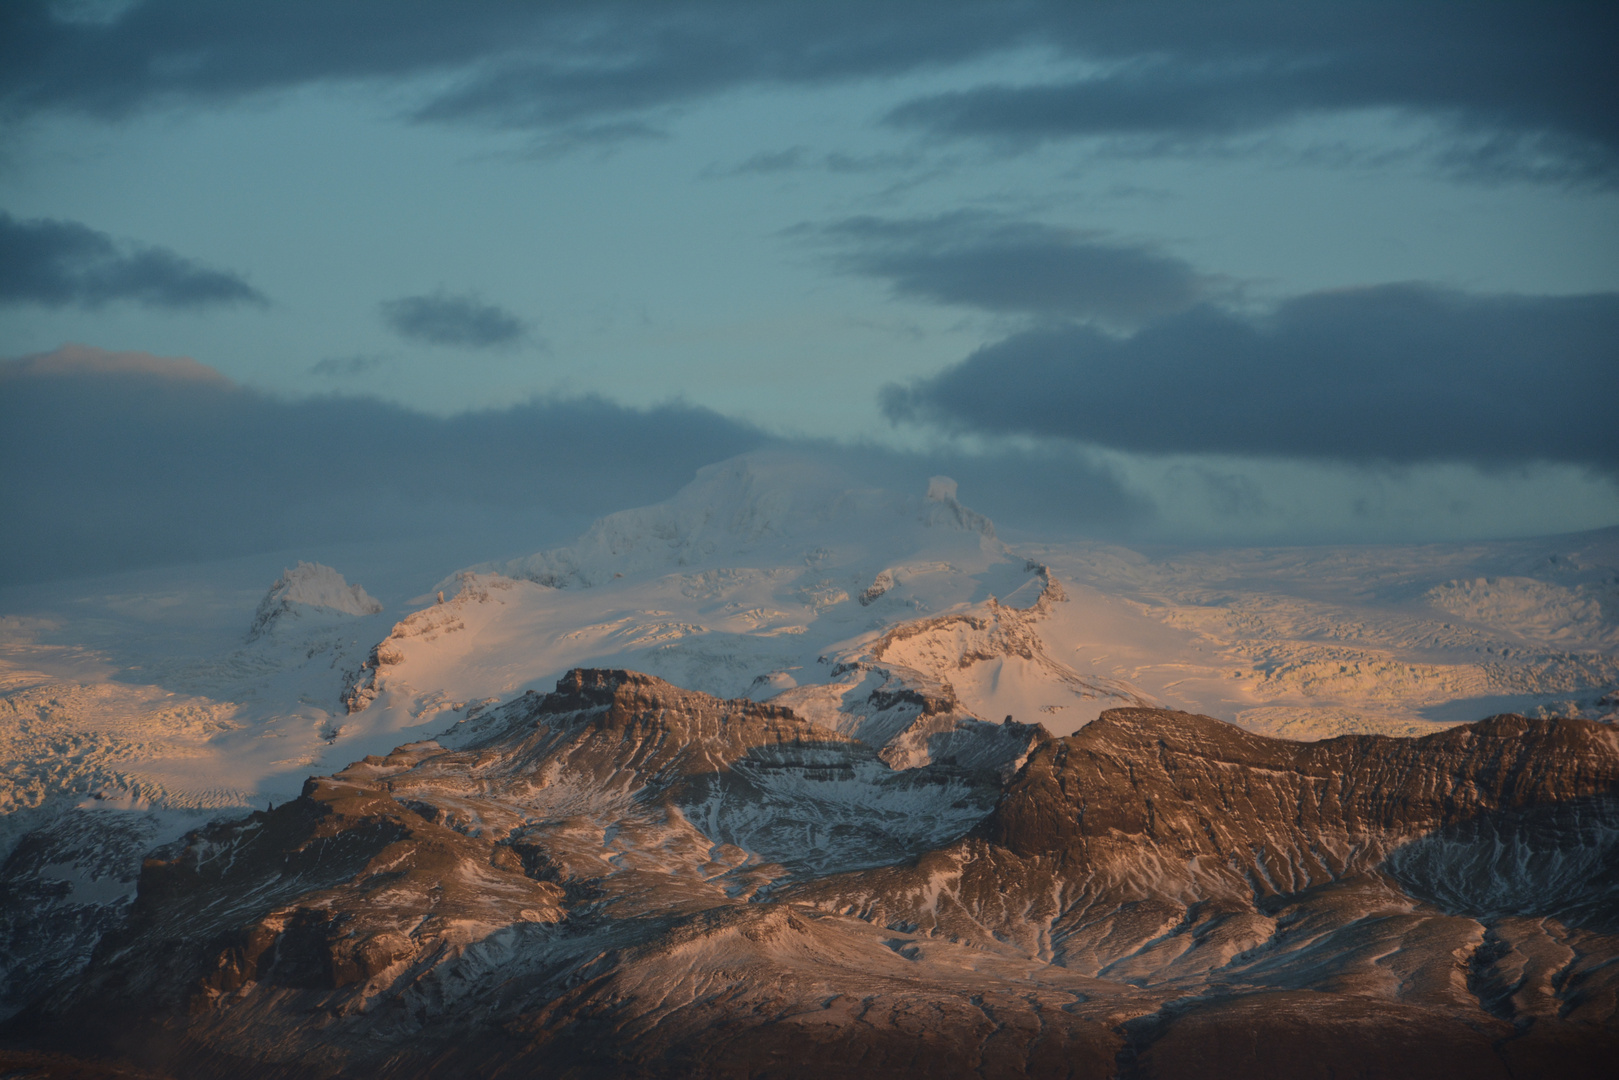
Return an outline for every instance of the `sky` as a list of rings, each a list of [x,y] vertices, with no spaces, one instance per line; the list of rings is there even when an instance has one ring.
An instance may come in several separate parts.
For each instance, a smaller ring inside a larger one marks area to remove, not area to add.
[[[521,536],[668,495],[704,463],[763,445],[795,445],[881,483],[914,484],[945,470],[1004,528],[1152,543],[1376,542],[1546,534],[1619,525],[1619,14],[1608,4],[840,2],[232,2],[228,0],[12,0],[0,10],[0,491],[9,508],[0,581],[79,573],[479,521]]]

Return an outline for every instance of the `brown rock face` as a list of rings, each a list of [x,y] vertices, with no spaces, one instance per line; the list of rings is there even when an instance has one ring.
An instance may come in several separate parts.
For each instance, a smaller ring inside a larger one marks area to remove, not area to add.
[[[1619,738],[1598,723],[1499,717],[1418,740],[1357,736],[1304,745],[1257,737],[1207,717],[1145,709],[1113,710],[1072,737],[1041,740],[1016,776],[943,764],[896,772],[865,745],[767,705],[716,699],[626,671],[571,671],[546,698],[532,695],[480,720],[458,750],[420,742],[309,783],[296,803],[197,833],[147,862],[129,921],[103,941],[91,968],[13,1023],[11,1031],[43,1032],[44,1050],[96,1051],[181,1076],[588,1077],[1052,1076],[1057,1077],[1600,1075],[1619,1037]]]
[[[1054,857],[1068,876],[1132,874],[1148,851],[1167,864],[1161,885],[1217,890],[1220,882],[1261,899],[1291,895],[1391,862],[1391,873],[1421,874],[1412,841],[1516,841],[1535,851],[1579,860],[1581,850],[1600,851],[1603,831],[1619,827],[1619,741],[1611,728],[1588,721],[1497,717],[1419,739],[1353,736],[1306,744],[1266,739],[1206,717],[1137,709],[1111,710],[1080,732],[1037,749],[981,830],[984,839],[1022,857]],[[1553,897],[1538,888],[1521,897],[1504,883],[1431,882],[1461,898],[1474,894],[1481,911],[1519,901],[1543,907],[1618,897],[1612,880],[1592,883],[1579,874]]]

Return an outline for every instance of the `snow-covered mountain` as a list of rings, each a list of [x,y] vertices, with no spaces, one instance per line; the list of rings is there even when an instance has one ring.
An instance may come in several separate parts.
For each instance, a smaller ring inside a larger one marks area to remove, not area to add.
[[[925,1032],[920,1061],[1042,1071],[1064,1054],[1161,1076],[1223,1008],[1299,1024],[1324,1000],[1343,1040],[1410,1027],[1459,1054],[1483,1053],[1471,1032],[1540,1032],[1520,1045],[1581,1047],[1614,1034],[1613,936],[1619,661],[1619,533],[1487,544],[1142,553],[1108,545],[1005,543],[942,476],[912,494],[874,490],[816,460],[767,452],[713,465],[667,502],[604,517],[569,547],[415,579],[380,601],[330,567],[307,562],[248,584],[243,565],[11,593],[0,629],[1,1007],[55,1031],[156,1026],[147,1061],[179,1052],[187,1076],[275,1062],[308,1070],[463,1075],[549,1049],[616,1076],[726,1045],[737,1073],[798,1051],[758,1026],[771,1017],[829,1063],[847,1039],[892,1064],[899,1031]],[[457,1063],[427,1064],[444,1033],[470,1022],[518,1040]],[[585,1032],[623,1031],[624,1055],[593,1059]],[[151,990],[134,1014],[113,1008],[136,985]],[[393,1065],[364,1047],[404,1039]]]
[[[605,517],[573,546],[502,564],[472,568],[440,583],[434,603],[399,622],[357,673],[343,696],[352,714],[378,709],[458,721],[485,704],[550,684],[573,666],[621,667],[654,674],[684,687],[721,696],[774,700],[834,730],[857,735],[896,762],[925,763],[949,731],[961,734],[946,753],[971,753],[961,741],[979,719],[1036,721],[1064,709],[1087,719],[1109,705],[1146,703],[1141,693],[1113,678],[1087,677],[1050,652],[1035,629],[1066,596],[1045,567],[1009,550],[985,518],[960,505],[947,478],[934,478],[924,498],[860,489],[848,478],[798,458],[758,455],[712,466],[668,503]]]
[[[606,517],[570,547],[448,575],[428,569],[384,607],[361,587],[339,572],[307,563],[252,579],[251,560],[0,594],[0,710],[16,720],[0,731],[0,811],[32,811],[69,800],[207,811],[293,797],[306,776],[441,730],[583,665],[644,670],[692,690],[785,703],[829,726],[887,743],[868,716],[907,690],[960,717],[1042,723],[1057,735],[1074,731],[1109,706],[1156,704],[1214,715],[1258,731],[1302,739],[1362,731],[1417,735],[1501,711],[1603,717],[1619,678],[1619,530],[1551,540],[1421,546],[1142,552],[1093,543],[1006,545],[943,477],[911,495],[874,490],[814,459],[760,453],[710,467],[668,502]]]

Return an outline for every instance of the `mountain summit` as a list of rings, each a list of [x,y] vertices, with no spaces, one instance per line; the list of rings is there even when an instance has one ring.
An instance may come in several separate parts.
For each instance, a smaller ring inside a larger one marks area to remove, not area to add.
[[[249,640],[258,638],[290,623],[302,620],[347,616],[366,616],[380,613],[384,607],[359,585],[349,585],[342,575],[330,567],[315,563],[299,562],[296,567],[284,571],[262,599],[255,613],[249,632]]]

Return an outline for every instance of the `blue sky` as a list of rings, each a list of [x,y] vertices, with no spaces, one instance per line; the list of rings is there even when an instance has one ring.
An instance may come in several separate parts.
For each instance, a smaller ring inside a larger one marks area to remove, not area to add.
[[[1613,409],[1619,400],[1619,131],[1612,14],[1590,5],[1233,5],[1219,12],[1175,4],[249,4],[148,2],[9,5],[0,93],[0,357],[48,354],[66,343],[198,360],[246,389],[288,404],[331,394],[373,398],[431,418],[595,396],[634,411],[675,401],[775,438],[868,444],[914,455],[998,455],[1010,470],[1068,456],[1153,509],[1135,533],[1170,540],[1446,538],[1588,528],[1619,522]]]

